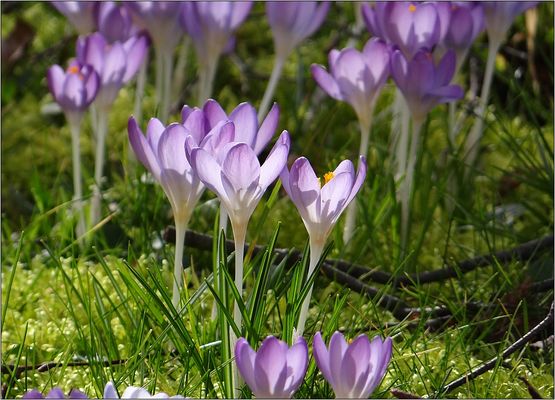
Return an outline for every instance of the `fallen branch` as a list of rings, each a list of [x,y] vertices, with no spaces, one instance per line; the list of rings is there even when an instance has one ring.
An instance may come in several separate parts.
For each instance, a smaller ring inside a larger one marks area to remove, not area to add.
[[[522,348],[545,330],[553,331],[554,311],[554,303],[552,303],[548,315],[538,324],[527,333],[511,345],[500,355],[490,360],[481,366],[472,370],[468,373],[445,386],[440,392],[436,393],[436,396],[444,395],[457,388],[473,380],[479,376],[492,369],[499,363],[509,356]]]
[[[421,399],[422,397],[418,395],[408,392],[402,391],[398,389],[391,389],[391,391],[390,391],[393,396],[399,399]]]
[[[74,362],[69,362],[65,363],[59,362],[47,362],[36,365],[28,365],[18,366],[1,364],[1,370],[2,374],[12,374],[15,367],[15,374],[17,378],[25,371],[34,370],[38,372],[45,372],[51,369],[62,367],[72,367],[89,366],[91,363],[88,361],[78,361]],[[128,361],[125,359],[120,359],[116,360],[105,360],[98,363],[106,367],[114,365],[119,365],[124,364]]]

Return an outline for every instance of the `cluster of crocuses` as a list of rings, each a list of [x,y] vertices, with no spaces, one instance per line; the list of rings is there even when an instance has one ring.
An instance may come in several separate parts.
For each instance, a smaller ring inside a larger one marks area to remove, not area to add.
[[[385,374],[392,355],[392,341],[389,337],[384,340],[377,336],[370,341],[366,335],[360,335],[351,342],[347,342],[342,334],[336,331],[332,336],[327,348],[320,332],[315,333],[313,340],[313,353],[317,366],[334,391],[336,398],[368,398],[381,381]],[[301,385],[306,373],[309,360],[307,342],[300,336],[290,348],[285,342],[269,335],[263,342],[258,351],[254,351],[244,337],[238,340],[235,347],[235,357],[238,368],[245,382],[257,398],[291,398]],[[34,390],[28,392],[22,397],[28,399],[44,399],[87,398],[86,394],[74,389],[67,396],[58,388],[54,388],[44,397],[41,392]],[[131,386],[125,389],[120,399],[144,398],[170,398],[165,392],[152,395],[145,389]],[[108,382],[104,391],[103,399],[119,399],[117,392],[112,382]],[[183,398],[182,396],[172,396],[171,398]]]
[[[466,143],[465,159],[472,165],[482,128],[484,109],[488,96],[495,55],[513,19],[536,2],[377,2],[372,6],[365,4],[361,8],[368,29],[374,37],[368,41],[361,52],[353,48],[333,50],[329,53],[329,72],[319,65],[312,65],[313,76],[323,90],[335,99],[348,102],[354,109],[359,120],[361,139],[359,154],[366,155],[368,146],[373,113],[377,98],[390,74],[398,89],[398,95],[394,108],[393,129],[395,148],[396,178],[403,178],[399,191],[402,213],[402,241],[406,242],[409,216],[409,201],[412,190],[414,172],[420,140],[420,130],[429,112],[438,104],[454,101],[463,97],[462,87],[450,83],[464,61],[472,43],[486,26],[490,41],[490,51],[476,124]],[[355,210],[352,205],[348,211],[343,240],[348,243],[353,233]],[[454,107],[451,107],[449,138],[453,144],[457,131],[454,122]],[[409,126],[412,119],[412,135],[409,135]]]

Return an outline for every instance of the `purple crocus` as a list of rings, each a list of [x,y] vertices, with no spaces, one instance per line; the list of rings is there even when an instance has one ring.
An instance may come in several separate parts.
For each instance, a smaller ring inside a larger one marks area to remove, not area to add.
[[[93,101],[97,95],[100,85],[99,74],[89,65],[83,65],[76,61],[72,61],[65,72],[58,64],[50,67],[47,73],[47,80],[50,91],[55,100],[60,106],[69,120],[79,122],[84,112]]]
[[[98,4],[98,30],[110,44],[117,41],[123,42],[130,38],[133,32],[133,28],[132,19],[129,10],[125,7],[118,5],[112,1],[105,1]]]
[[[284,188],[298,210],[309,235],[310,257],[308,273],[309,278],[316,267],[324,249],[327,239],[339,217],[353,199],[361,187],[366,175],[366,159],[360,155],[358,169],[356,175],[353,163],[349,160],[342,161],[334,171],[325,174],[323,183],[316,175],[308,160],[304,157],[298,158],[293,164],[290,171],[285,167],[282,171],[280,177]],[[302,337],[312,291],[311,287],[302,305],[296,332],[298,336]]]
[[[435,5],[431,3],[393,2],[378,2],[374,8],[367,4],[363,5],[362,12],[367,27],[372,34],[381,38],[399,47],[406,57],[412,57],[419,49],[424,48],[430,50],[441,40],[441,24],[439,15]]]
[[[63,392],[61,388],[55,387],[47,393],[46,397],[39,391],[35,389],[28,391],[23,395],[22,399],[88,399],[88,397],[82,392],[76,389],[72,389],[67,396]]]
[[[80,37],[77,43],[77,59],[80,63],[91,65],[99,75],[101,79],[101,88],[95,103],[99,108],[105,110],[110,108],[120,89],[123,85],[131,80],[138,70],[143,61],[148,49],[148,38],[143,34],[131,37],[124,42],[117,42],[110,44],[101,33],[95,33],[86,37]]]
[[[376,38],[368,40],[361,53],[352,47],[339,51],[334,49],[329,54],[329,73],[322,66],[313,64],[311,70],[314,79],[326,93],[337,100],[348,102],[354,109],[362,126],[366,130],[370,129],[370,119],[373,112],[374,104],[390,73],[390,50],[383,40]],[[365,155],[367,144],[361,147],[360,154]]]
[[[430,110],[438,104],[449,102],[462,98],[464,94],[462,88],[457,85],[449,85],[455,72],[456,58],[453,51],[448,51],[436,65],[430,52],[423,50],[418,51],[414,57],[408,62],[400,50],[395,50],[391,58],[391,73],[393,79],[403,95],[414,119],[419,121],[424,119]]]
[[[185,397],[178,395],[170,396],[163,392],[155,393],[157,394],[152,395],[145,389],[141,387],[130,386],[125,389],[120,398],[118,395],[113,382],[108,382],[105,387],[103,397],[103,399],[140,399],[163,398],[169,398],[182,399]]]
[[[182,10],[181,19],[182,26],[191,37],[196,50],[197,57],[199,61],[199,103],[204,101],[211,96],[213,82],[219,59],[225,50],[231,47],[229,43],[233,44],[233,33],[245,20],[252,6],[252,2],[247,1],[239,2],[186,2]]]
[[[456,53],[458,65],[460,65],[465,58],[468,50],[476,38],[484,29],[484,15],[482,3],[471,3],[459,2],[450,4],[451,14],[448,28],[443,41],[443,46],[449,49],[453,49]]]
[[[505,1],[487,1],[482,3],[484,11],[486,29],[488,34],[489,41],[501,43],[504,39],[508,30],[517,16],[528,9],[536,6],[538,2],[532,1],[521,1],[517,2]]]
[[[315,335],[313,341],[313,352],[317,366],[333,388],[336,398],[368,398],[381,381],[386,371],[392,355],[392,340],[388,336],[384,341],[377,335],[371,342],[365,334],[359,336],[348,345],[342,333],[336,331],[332,336],[328,350],[319,331]]]
[[[285,62],[293,49],[317,30],[323,22],[328,12],[330,6],[329,2],[318,3],[309,1],[303,2],[266,2],[266,12],[269,24],[272,30],[274,40],[275,56],[274,66],[266,89],[259,107],[258,119],[260,120],[267,110],[272,100],[273,95],[277,86]]]
[[[291,398],[301,384],[306,372],[308,364],[308,350],[306,342],[302,337],[298,338],[293,346],[289,347],[286,343],[272,336],[268,336],[263,342],[259,349],[256,353],[244,338],[239,339],[235,347],[235,357],[239,371],[256,398]]]
[[[97,26],[97,21],[96,21],[99,2],[93,1],[53,1],[52,3],[55,8],[67,18],[79,34],[88,34],[96,30]]]

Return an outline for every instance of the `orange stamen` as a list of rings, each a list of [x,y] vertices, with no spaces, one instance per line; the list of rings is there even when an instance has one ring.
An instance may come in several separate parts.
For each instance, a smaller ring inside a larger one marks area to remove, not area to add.
[[[324,184],[327,184],[334,176],[333,172],[328,172],[324,174]]]
[[[414,4],[410,4],[409,7],[409,11],[411,12],[415,12],[416,10],[416,6]]]
[[[72,74],[76,74],[80,72],[79,67],[75,65],[70,66],[67,70],[67,72]]]

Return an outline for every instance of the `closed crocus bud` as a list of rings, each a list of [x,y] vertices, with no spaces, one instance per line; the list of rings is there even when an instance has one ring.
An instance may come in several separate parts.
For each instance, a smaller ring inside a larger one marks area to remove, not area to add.
[[[276,54],[278,58],[285,59],[293,50],[297,46],[305,39],[313,34],[320,26],[323,22],[328,12],[330,6],[329,2],[318,3],[309,1],[305,2],[293,2],[266,2],[266,9],[267,18],[273,34]]]
[[[66,17],[80,35],[91,33],[97,29],[97,16],[98,6],[102,3],[94,1],[53,1],[52,3],[55,8]]]
[[[229,43],[233,43],[233,33],[245,20],[252,7],[252,2],[248,1],[234,2],[216,2],[185,2],[181,16],[181,24],[192,39],[198,56],[201,63],[205,65],[215,61],[229,47]]]
[[[118,41],[122,42],[128,39],[131,35],[133,26],[131,16],[127,8],[117,5],[112,1],[108,1],[99,3],[98,16],[98,30],[110,44],[111,43]]]
[[[121,87],[132,79],[140,67],[147,53],[149,41],[145,34],[134,36],[123,42],[118,41],[110,45],[101,33],[97,33],[84,37],[80,37],[77,42],[77,59],[80,63],[91,65],[100,77],[100,90],[95,104],[98,104],[100,108],[108,108],[114,101]]]
[[[373,34],[381,37],[392,44],[397,45],[407,57],[412,57],[419,49],[424,48],[431,50],[440,40],[441,28],[440,19],[435,4],[429,3],[397,2],[387,2],[376,5],[374,10],[369,6],[363,7],[363,16],[368,28]]]
[[[87,65],[82,65],[75,61],[73,61],[65,72],[58,64],[50,67],[47,73],[47,80],[49,89],[55,100],[63,110],[68,118],[75,119],[79,119],[87,108],[94,100],[99,90],[100,84],[99,76],[91,66]]]
[[[191,139],[187,140],[187,153],[189,161],[194,170],[204,184],[217,195],[228,214],[233,226],[234,232],[238,229],[245,230],[252,213],[269,185],[276,180],[286,163],[290,145],[290,139],[287,131],[283,131],[263,164],[261,165],[254,150],[247,144],[243,142],[236,142],[228,143],[222,151],[220,160],[213,154],[200,147],[195,147]]]
[[[308,350],[306,342],[302,337],[297,339],[296,343],[289,348],[286,343],[270,335],[265,339],[256,353],[243,337],[238,340],[235,347],[235,357],[238,369],[246,383],[257,398],[291,398],[300,385],[306,373],[308,362]]]
[[[500,43],[504,40],[508,30],[517,16],[528,9],[536,6],[538,2],[528,1],[520,1],[516,2],[504,1],[488,1],[482,3],[484,9],[485,25],[488,35],[490,41]]]
[[[310,237],[311,249],[315,247],[322,249],[332,229],[342,213],[353,199],[361,187],[366,175],[366,160],[361,156],[356,175],[353,163],[349,160],[342,161],[333,172],[326,173],[322,179],[318,178],[308,160],[304,157],[299,157],[293,164],[289,172],[285,167],[280,175],[283,186],[299,212]]]
[[[88,399],[88,397],[82,392],[73,388],[66,397],[61,388],[55,387],[47,393],[46,397],[39,391],[35,389],[29,391],[24,394],[22,398],[25,399]]]
[[[332,50],[329,54],[329,73],[321,65],[312,65],[311,70],[313,77],[322,89],[333,98],[347,102],[354,108],[360,121],[366,121],[372,112],[374,103],[390,73],[390,49],[382,39],[372,38],[366,44],[362,52],[349,48],[340,51]]]
[[[452,50],[448,51],[436,65],[430,52],[422,49],[408,63],[401,51],[397,50],[392,53],[391,64],[391,73],[393,79],[403,95],[412,115],[413,119],[421,121],[425,119],[430,110],[438,104],[449,102],[462,98],[464,94],[462,88],[457,85],[449,85],[455,72],[456,58]]]
[[[384,341],[377,335],[371,342],[365,334],[359,336],[349,344],[340,332],[335,332],[332,336],[328,350],[319,331],[313,338],[313,352],[317,366],[333,388],[336,398],[368,398],[381,381],[386,371],[392,355],[392,340],[388,336]]]
[[[476,38],[484,29],[484,15],[482,3],[469,3],[459,2],[450,4],[451,14],[450,23],[443,42],[445,47],[455,50],[457,55],[457,59],[464,54],[472,44]]]

